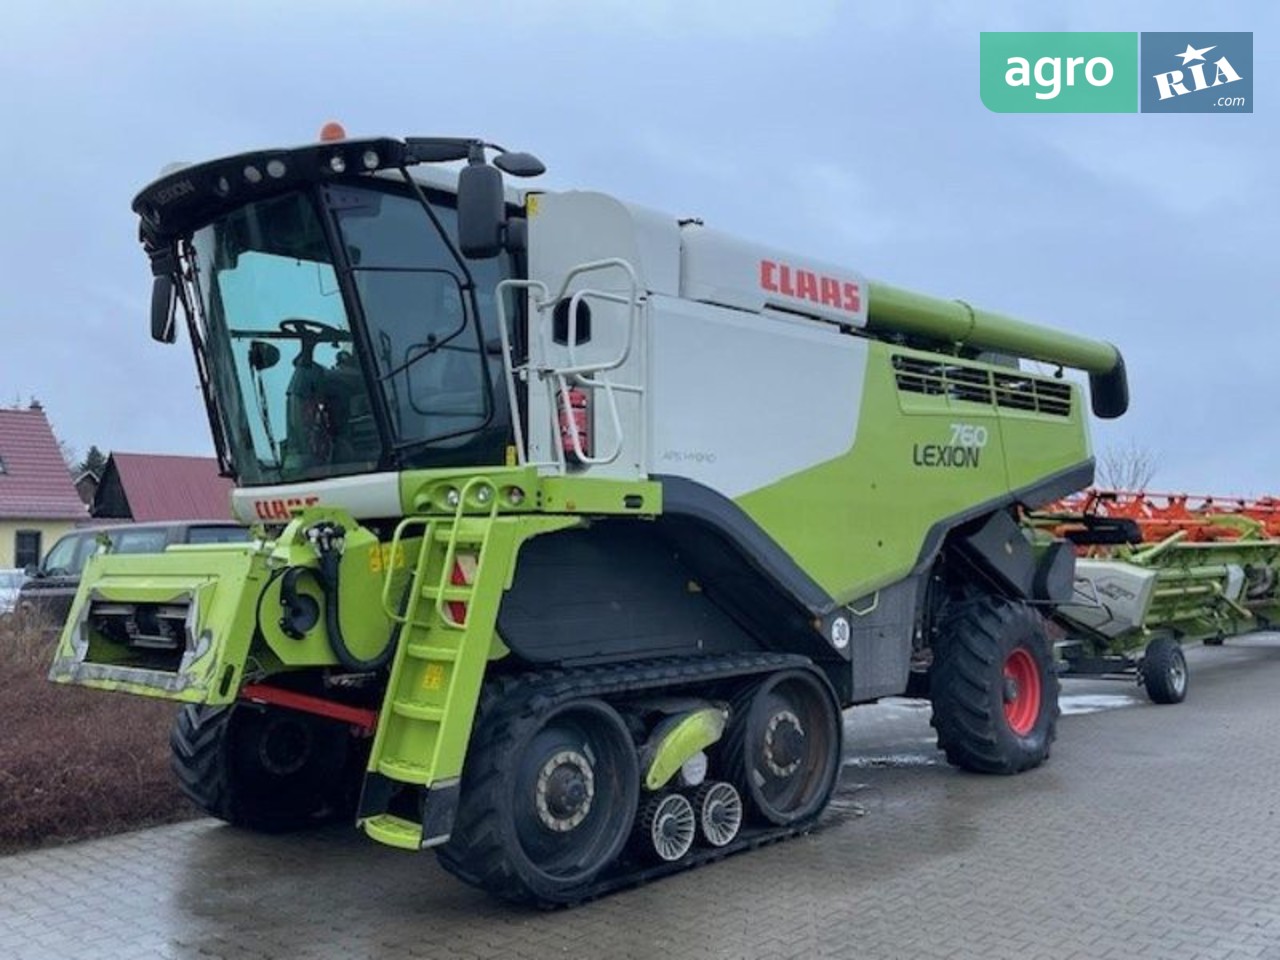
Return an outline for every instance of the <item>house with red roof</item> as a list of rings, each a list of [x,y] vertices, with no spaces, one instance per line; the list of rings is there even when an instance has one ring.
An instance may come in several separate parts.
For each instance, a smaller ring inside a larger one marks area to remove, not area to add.
[[[58,442],[43,409],[34,401],[27,409],[0,409],[0,569],[38,564],[44,553],[60,535],[88,518],[88,512],[78,493],[61,453]]]
[[[232,520],[231,506],[232,480],[220,475],[217,460],[211,457],[139,454],[113,452],[108,458],[94,496],[92,511],[94,518],[133,521]]]

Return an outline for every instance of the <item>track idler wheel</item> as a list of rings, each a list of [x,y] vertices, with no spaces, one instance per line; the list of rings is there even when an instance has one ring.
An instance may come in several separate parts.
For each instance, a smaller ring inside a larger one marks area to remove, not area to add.
[[[675,862],[684,857],[692,847],[696,834],[697,820],[693,806],[687,797],[679,793],[670,793],[651,797],[645,804],[637,823],[638,839],[643,852],[665,862]]]
[[[695,793],[693,803],[702,837],[711,847],[722,847],[728,845],[737,837],[744,819],[744,811],[741,796],[731,783],[720,781],[703,784]]]

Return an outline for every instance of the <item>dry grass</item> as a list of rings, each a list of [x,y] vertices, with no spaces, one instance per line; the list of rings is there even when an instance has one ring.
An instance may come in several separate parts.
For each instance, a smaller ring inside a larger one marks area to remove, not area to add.
[[[96,836],[194,817],[198,812],[180,793],[168,766],[167,736],[176,708],[173,703],[52,684],[46,678],[54,647],[47,633],[15,616],[0,618],[0,794],[0,853],[46,844]]]

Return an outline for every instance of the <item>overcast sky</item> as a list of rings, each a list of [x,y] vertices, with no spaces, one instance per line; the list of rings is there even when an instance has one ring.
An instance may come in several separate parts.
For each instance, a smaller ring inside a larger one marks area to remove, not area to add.
[[[165,163],[311,140],[325,119],[340,119],[352,135],[474,134],[539,154],[550,169],[545,186],[593,188],[861,271],[872,277],[1111,340],[1127,355],[1133,401],[1128,417],[1095,427],[1097,447],[1138,442],[1160,458],[1156,485],[1205,492],[1280,493],[1280,187],[1276,3],[971,2],[764,2],[760,0],[552,0],[548,2],[325,2],[15,2],[0,12],[0,132],[10,166],[0,183],[0,404],[38,396],[63,439],[82,452],[90,445],[130,452],[210,453],[211,447],[185,335],[174,348],[152,343],[147,333],[148,270],[128,203]],[[1248,115],[997,115],[984,109],[978,95],[978,32],[985,30],[1253,30],[1255,113]]]

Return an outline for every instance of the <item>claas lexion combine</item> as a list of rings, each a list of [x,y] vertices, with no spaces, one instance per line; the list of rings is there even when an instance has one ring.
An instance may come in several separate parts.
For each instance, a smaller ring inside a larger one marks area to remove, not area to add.
[[[1231,637],[1280,623],[1280,502],[1274,498],[1240,498],[1125,491],[1089,490],[1028,514],[1030,526],[1077,545],[1076,583],[1072,600],[1055,608],[1054,619],[1066,633],[1058,644],[1064,674],[1136,676],[1156,703],[1178,703],[1187,696],[1188,670],[1182,644],[1193,640],[1216,646]]]
[[[564,904],[811,828],[830,800],[841,767],[841,708],[907,692],[930,696],[938,740],[951,762],[969,770],[1012,774],[1043,762],[1055,733],[1058,688],[1042,612],[1071,597],[1074,557],[1070,545],[1020,527],[1020,511],[1088,486],[1094,475],[1081,385],[1020,370],[1019,357],[1087,371],[1094,413],[1117,417],[1128,404],[1123,362],[1114,346],[869,281],[857,274],[590,192],[513,190],[503,180],[542,173],[536,158],[467,138],[350,138],[332,127],[318,142],[181,166],[150,185],[134,201],[153,275],[152,336],[168,342],[185,323],[236,515],[257,527],[256,543],[93,559],[56,652],[52,680],[181,702],[172,738],[174,768],[190,798],[212,815],[245,827],[278,831],[343,815],[376,841],[411,850],[434,848],[448,871],[505,899]]]

